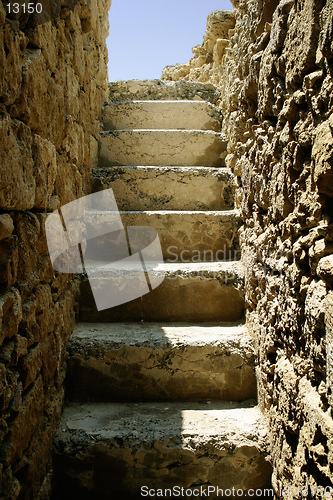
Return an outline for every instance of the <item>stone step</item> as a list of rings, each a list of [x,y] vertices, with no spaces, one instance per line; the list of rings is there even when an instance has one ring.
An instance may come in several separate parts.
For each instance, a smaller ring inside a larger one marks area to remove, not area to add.
[[[211,130],[221,132],[221,115],[218,109],[212,103],[196,101],[169,101],[143,101],[115,102],[105,103],[103,111],[103,125],[105,130],[152,129],[172,129],[195,130]]]
[[[223,260],[238,260],[239,254],[238,232],[241,222],[239,210],[219,211],[167,211],[137,211],[119,212],[125,228],[129,226],[140,226],[155,229],[160,239],[164,260],[168,262],[180,261],[185,262],[211,262]],[[124,242],[118,233],[112,232],[89,241],[87,250],[86,257],[96,260],[112,260],[123,257]],[[115,212],[99,211],[86,212],[85,219],[87,229],[91,234],[97,226],[106,224],[115,218]],[[147,242],[150,237],[147,233]]]
[[[196,82],[191,82],[183,80],[177,82],[173,82],[162,80],[130,80],[128,81],[118,81],[109,83],[109,93],[111,101],[155,100],[192,100],[207,101],[216,104],[221,98],[221,92],[212,84],[208,84]]]
[[[238,401],[256,397],[256,380],[254,370],[254,357],[252,341],[244,324],[193,324],[141,323],[123,323],[81,323],[77,325],[68,345],[67,395],[71,401],[151,401],[197,399],[229,400]]]
[[[158,287],[138,298],[114,307],[98,311],[95,304],[88,278],[84,276],[81,281],[80,308],[80,321],[89,322],[125,322],[140,321],[157,322],[161,321],[168,322],[193,322],[237,321],[242,319],[244,310],[244,266],[239,262],[226,262],[208,263],[166,263],[157,265],[155,269],[149,271],[149,277],[158,278],[164,277],[164,281]],[[131,286],[131,274],[125,271],[117,272],[116,265],[113,273],[102,263],[98,263],[95,281],[96,287],[101,280],[101,290],[106,286],[105,299],[107,305],[109,301],[108,291],[113,283],[116,290],[121,289],[125,281]],[[108,280],[114,280],[109,285]],[[90,265],[89,261],[85,261],[87,265]]]
[[[90,498],[108,498],[134,500],[147,496],[147,488],[156,490],[154,498],[175,498],[178,494],[172,495],[169,491],[156,493],[163,488],[193,488],[193,498],[203,498],[207,496],[208,486],[234,490],[234,497],[239,498],[236,491],[242,488],[244,497],[252,495],[247,491],[270,488],[271,467],[266,459],[264,442],[267,432],[262,415],[252,401],[241,404],[209,402],[193,403],[182,403],[178,402],[129,404],[125,403],[103,403],[71,404],[65,410],[55,438],[53,464],[55,499]],[[221,493],[210,489],[209,498],[221,498]],[[200,488],[204,488],[207,493],[201,494]],[[233,496],[227,490],[225,497]]]
[[[99,168],[107,167],[115,165],[122,166],[134,166],[138,165],[153,166],[204,166],[215,167],[224,166],[224,159],[226,155],[226,139],[224,135],[213,131],[187,130],[120,130],[100,132],[100,143]]]
[[[234,176],[228,168],[196,167],[162,167],[128,166],[118,167],[114,167],[93,169],[93,191],[112,188],[114,192],[118,207],[121,211],[144,210],[227,210],[234,208],[233,195],[233,184]]]

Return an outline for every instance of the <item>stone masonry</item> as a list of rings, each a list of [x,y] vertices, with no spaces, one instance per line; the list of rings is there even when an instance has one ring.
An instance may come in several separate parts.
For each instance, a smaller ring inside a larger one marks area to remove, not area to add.
[[[113,189],[124,225],[154,227],[159,234],[164,257],[156,272],[165,271],[164,282],[148,294],[125,304],[97,312],[87,277],[81,276],[80,320],[69,343],[67,390],[70,403],[66,408],[55,439],[54,464],[54,490],[56,499],[72,498],[75,494],[85,498],[114,498],[139,499],[142,486],[159,492],[158,497],[170,498],[161,490],[177,486],[196,492],[197,486],[247,490],[270,487],[270,466],[265,456],[266,429],[262,415],[256,406],[256,383],[252,343],[244,323],[243,269],[239,261],[237,230],[239,226],[238,212],[232,207],[232,174],[224,165],[226,142],[221,132],[221,117],[216,107],[199,97],[200,86],[191,83],[180,87],[175,84],[167,85],[172,96],[176,95],[179,100],[167,100],[161,82],[121,82],[113,87],[112,98],[120,88],[124,102],[115,101],[105,104],[103,118],[105,131],[101,132],[99,168],[93,170],[94,189]],[[106,211],[87,214],[87,225],[109,219],[111,214]],[[135,93],[145,87],[147,92],[153,89],[154,100],[135,100]],[[94,241],[87,250],[99,255],[99,267],[103,266],[101,250]],[[206,250],[221,257],[207,262],[204,258]],[[186,90],[192,90],[197,100],[184,100]],[[220,195],[220,210],[210,210],[216,203],[216,192]],[[109,248],[110,242],[103,237],[103,247]],[[172,263],[167,252],[173,247]],[[218,498],[217,492],[211,493],[208,498]],[[197,257],[184,259],[185,253]],[[211,86],[201,87],[207,93]],[[206,175],[210,184],[205,186]]]
[[[78,287],[72,276],[58,274],[53,271],[48,255],[44,227],[44,222],[48,212],[69,201],[77,198],[90,189],[90,170],[97,163],[98,145],[97,140],[101,115],[101,102],[105,100],[107,85],[107,58],[105,44],[108,27],[106,15],[111,2],[102,0],[75,2],[52,2],[59,5],[59,16],[36,26],[24,16],[8,15],[7,2],[0,2],[0,269],[0,498],[8,500],[21,499],[36,499],[42,483],[50,468],[53,436],[63,407],[65,366],[64,362],[67,341],[74,327],[75,303]]]
[[[97,379],[83,391],[73,380],[97,372],[105,387],[105,397],[116,400],[121,396],[120,374],[128,381],[132,370],[142,375],[138,390],[140,402],[112,408],[115,424],[112,435],[105,434],[103,409],[92,421],[92,429],[99,425],[101,440],[117,443],[126,438],[129,447],[142,443],[140,436],[129,437],[127,423],[133,418],[133,404],[149,405],[159,397],[157,412],[165,416],[164,437],[179,451],[182,442],[182,463],[194,463],[203,478],[213,464],[205,455],[208,447],[214,458],[221,437],[237,450],[244,439],[254,453],[253,440],[258,434],[257,409],[234,401],[228,410],[241,439],[234,439],[227,431],[228,419],[221,419],[225,406],[219,406],[217,425],[208,417],[211,406],[204,406],[196,425],[192,418],[197,408],[191,400],[181,407],[167,402],[171,391],[178,397],[204,397],[203,384],[210,399],[231,399],[227,382],[238,362],[248,375],[252,365],[251,342],[254,346],[259,404],[269,424],[268,444],[276,498],[321,498],[319,487],[333,487],[333,459],[332,384],[333,376],[332,165],[333,123],[332,118],[333,0],[232,0],[235,10],[210,14],[203,44],[196,47],[190,62],[165,69],[162,81],[110,84],[115,101],[175,100],[206,101],[218,107],[223,116],[224,164],[202,166],[203,158],[190,148],[194,165],[135,165],[122,165],[124,159],[114,160],[113,171],[108,168],[106,154],[98,170],[98,140],[102,114],[101,102],[107,100],[107,64],[106,47],[108,0],[43,2],[59,13],[37,25],[25,15],[8,15],[5,2],[0,3],[0,407],[0,499],[47,498],[52,441],[63,405],[66,346],[73,329],[79,284],[73,277],[53,272],[48,256],[44,231],[46,213],[91,191],[91,171],[94,191],[111,184],[116,188],[123,212],[140,212],[166,235],[165,228],[178,225],[176,211],[200,211],[201,224],[215,229],[203,251],[221,250],[215,230],[220,227],[225,242],[239,253],[234,227],[241,226],[240,243],[246,279],[231,283],[235,301],[244,285],[247,329],[211,330],[202,343],[204,314],[221,321],[219,302],[224,300],[219,283],[231,275],[224,269],[207,294],[215,300],[203,302],[198,291],[197,307],[187,307],[187,318],[178,298],[171,307],[153,309],[152,303],[143,302],[125,311],[137,324],[149,314],[155,325],[148,336],[150,342],[142,341],[141,328],[128,327],[124,337],[116,327],[110,340],[107,322],[123,321],[124,313],[115,309],[113,317],[99,317],[86,300],[79,322],[106,322],[95,331],[95,340],[87,347],[86,340],[91,336],[90,325],[78,326],[69,349],[73,384],[68,386],[70,399],[90,401],[92,394],[99,398]],[[132,120],[128,107],[117,103],[114,114],[105,111],[106,129],[114,131],[115,142],[132,140],[131,134],[118,134],[120,117]],[[185,395],[176,379],[188,376],[179,369],[179,349],[197,382],[194,367],[199,366],[203,378]],[[171,316],[199,323],[192,332],[182,330],[181,341],[178,326],[165,325],[162,330],[156,324]],[[191,245],[202,244],[202,232],[188,212],[186,234],[193,238]],[[175,282],[159,296],[163,301],[189,278],[188,269],[184,268]],[[146,454],[148,463],[177,471],[175,456],[156,463],[156,452]],[[177,269],[179,235],[172,234],[170,271]],[[198,133],[201,140],[207,135],[216,146],[216,111],[206,119],[212,133]],[[142,407],[142,425],[153,420],[150,432],[160,433],[150,407]],[[204,272],[196,290],[206,287],[210,272],[197,261],[195,270]],[[92,442],[80,430],[76,438],[86,450]],[[93,450],[97,461],[108,452],[103,443]],[[147,136],[143,133],[134,140],[146,152]],[[202,455],[194,454],[198,436],[204,437]],[[191,129],[180,112],[175,127]],[[90,296],[86,280],[81,280],[82,297]],[[219,212],[234,212],[231,226],[227,220]],[[125,397],[133,402],[137,393],[133,386]],[[232,352],[222,369],[217,360]],[[225,338],[223,345],[212,340],[216,334]],[[136,116],[147,108],[142,102],[135,110]],[[140,350],[142,358],[135,364],[132,355]],[[114,465],[114,456],[109,456],[107,471]],[[251,416],[246,427],[242,413]],[[83,415],[74,414],[78,427]],[[132,224],[137,215],[125,215]],[[159,127],[154,117],[149,127]],[[136,345],[125,340],[133,335]],[[216,213],[209,221],[206,211]],[[86,468],[87,482],[93,472]],[[157,364],[150,370],[148,359]],[[113,135],[106,131],[105,143]],[[102,351],[99,342],[106,336]],[[206,355],[197,357],[197,348]],[[206,417],[211,424],[206,433]],[[204,371],[205,358],[210,369]],[[235,177],[236,191],[231,188]]]
[[[312,0],[252,1],[234,1],[235,26],[219,39],[212,28],[212,20],[225,19],[225,25],[229,28],[230,13],[218,11],[210,16],[203,44],[195,49],[195,56],[188,64],[165,69],[164,76],[168,80],[187,79],[215,83],[221,90],[220,108],[224,117],[223,130],[229,143],[226,163],[237,177],[236,205],[240,208],[243,222],[241,233],[242,258],[247,270],[246,289],[247,322],[255,343],[260,406],[269,418],[271,453],[273,468],[273,485],[280,498],[282,489],[291,498],[299,498],[300,491],[305,498],[321,498],[321,488],[332,488],[333,481],[332,358],[332,304],[333,248],[332,223],[333,165],[332,64],[333,2]],[[209,64],[205,60],[208,40],[214,41],[210,50],[211,56],[222,55]]]

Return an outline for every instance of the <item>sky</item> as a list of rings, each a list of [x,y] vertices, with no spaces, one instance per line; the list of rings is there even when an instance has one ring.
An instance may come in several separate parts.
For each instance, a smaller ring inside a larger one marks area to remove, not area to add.
[[[230,0],[113,0],[109,14],[110,28],[110,34],[107,41],[109,56],[109,81],[137,79],[151,79],[160,78],[164,66],[188,62],[193,55],[191,48],[202,43],[206,27],[207,16],[214,10],[228,10],[233,8]]]

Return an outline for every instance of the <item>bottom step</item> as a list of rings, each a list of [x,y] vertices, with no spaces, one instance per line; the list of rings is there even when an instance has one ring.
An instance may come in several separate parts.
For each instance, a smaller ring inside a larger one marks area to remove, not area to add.
[[[245,497],[249,491],[270,488],[271,467],[265,458],[263,448],[266,432],[261,413],[251,400],[241,404],[224,402],[131,404],[104,403],[74,404],[66,408],[55,439],[54,462],[54,484],[55,498],[106,499],[133,499],[147,497],[147,489],[155,491],[155,497],[172,498],[177,497],[177,488],[192,489],[193,497],[207,497],[208,485],[235,491],[242,490]],[[222,495],[211,489],[209,498],[218,498]],[[205,488],[206,494],[197,495],[199,488]],[[228,490],[224,496],[231,496]],[[185,498],[191,498],[188,491]]]

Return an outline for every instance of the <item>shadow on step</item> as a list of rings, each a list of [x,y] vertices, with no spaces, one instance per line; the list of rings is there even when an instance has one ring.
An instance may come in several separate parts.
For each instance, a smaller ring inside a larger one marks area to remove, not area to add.
[[[240,403],[216,402],[195,402],[147,403],[98,403],[72,404],[66,409],[55,440],[54,459],[54,500],[79,499],[137,499],[147,497],[176,498],[183,487],[184,498],[197,498],[202,486],[205,492],[200,497],[207,498],[208,486],[215,485],[226,492],[225,497],[231,497],[230,492],[244,492],[244,497],[249,496],[247,491],[268,488],[271,470],[263,451],[265,428],[260,413],[253,400]],[[222,498],[211,490],[208,498]],[[189,495],[191,488],[194,495]]]
[[[254,368],[255,361],[252,340],[244,324],[240,323],[141,323],[78,323],[68,345],[68,366],[66,382],[67,398],[73,402],[129,402],[191,400],[239,401],[256,398],[256,380]]]

